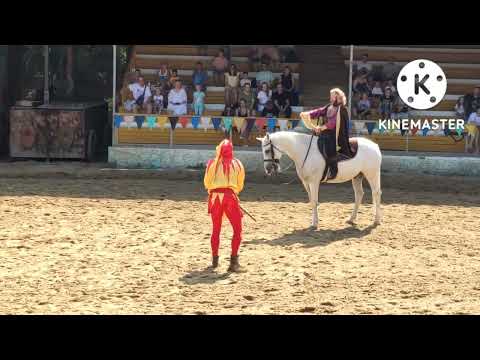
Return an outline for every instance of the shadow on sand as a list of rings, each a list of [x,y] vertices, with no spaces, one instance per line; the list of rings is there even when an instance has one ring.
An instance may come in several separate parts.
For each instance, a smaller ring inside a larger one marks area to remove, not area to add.
[[[216,282],[228,279],[231,274],[229,273],[219,273],[209,268],[202,270],[195,270],[188,273],[183,276],[179,280],[189,285],[206,284],[212,284]]]
[[[320,246],[325,246],[331,243],[348,239],[360,239],[372,232],[378,225],[373,224],[363,229],[359,229],[356,225],[350,225],[342,229],[337,230],[321,229],[316,230],[311,228],[295,230],[293,232],[271,240],[259,239],[250,241],[249,244],[265,244],[273,246],[288,246],[296,244],[301,244],[306,248],[310,248]]]

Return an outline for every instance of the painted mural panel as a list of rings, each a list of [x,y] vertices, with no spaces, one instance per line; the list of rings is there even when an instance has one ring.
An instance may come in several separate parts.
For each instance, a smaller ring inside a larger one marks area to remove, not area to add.
[[[84,158],[86,154],[83,118],[83,113],[79,111],[24,109],[13,108],[10,113],[10,156],[15,157],[40,158]]]

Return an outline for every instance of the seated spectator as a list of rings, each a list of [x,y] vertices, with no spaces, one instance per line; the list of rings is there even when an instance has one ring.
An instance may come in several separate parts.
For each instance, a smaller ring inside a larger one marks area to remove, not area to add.
[[[240,76],[238,72],[235,64],[232,64],[229,71],[225,73],[225,104],[230,107],[236,107],[238,104],[239,94]]]
[[[236,110],[235,112],[235,116],[242,117],[248,117],[253,116],[251,110],[247,105],[246,101],[243,99],[241,99],[240,102],[239,106]],[[239,129],[239,131],[241,130],[243,129]]]
[[[255,116],[255,108],[254,110],[255,102],[255,96],[252,90],[249,82],[246,82],[240,93],[240,102],[244,101],[247,108],[249,112],[249,116]]]
[[[396,80],[399,70],[393,59],[388,63],[384,65],[383,64],[382,75],[383,81],[392,81]]]
[[[136,104],[135,99],[132,92],[128,86],[124,86],[121,91],[121,97],[123,106],[126,112],[136,112]]]
[[[224,117],[228,117],[235,116],[236,110],[236,109],[229,106],[225,106],[224,111],[223,109],[222,116]]]
[[[393,119],[401,119],[399,120],[405,119],[409,119],[409,111],[410,109],[407,104],[403,102],[403,100],[399,97],[398,96],[394,102],[394,111],[391,115]]]
[[[363,54],[365,55],[362,55],[361,59],[358,63],[357,61],[357,71],[360,72],[363,70],[361,69],[365,69],[365,72],[363,73],[367,74],[372,71],[372,66],[368,61],[368,54]]]
[[[270,100],[272,95],[272,91],[268,89],[268,84],[264,82],[261,86],[261,90],[257,93],[258,106],[257,108],[258,112],[262,113],[265,105]]]
[[[206,89],[208,78],[208,73],[203,69],[203,65],[201,62],[197,62],[195,71],[193,72],[192,77],[192,83],[195,89],[197,85],[200,85],[201,89],[201,91],[205,91]]]
[[[152,103],[151,105],[152,94],[149,86],[146,84],[143,76],[139,76],[137,82],[136,82],[128,87],[132,93],[135,100],[136,106],[138,111],[142,113],[149,114],[152,112]]]
[[[166,64],[161,64],[160,68],[157,74],[158,80],[160,86],[163,87],[169,84],[169,82],[171,75],[170,71],[167,66]]]
[[[355,92],[361,93],[365,93],[370,94],[371,92],[371,90],[368,85],[366,76],[365,75],[361,75],[357,80],[357,82],[355,88],[354,87]]]
[[[276,116],[276,111],[272,100],[268,100],[263,109],[261,113],[261,116],[271,118]]]
[[[392,92],[393,96],[394,95],[398,92],[397,91],[394,85],[393,86],[393,82],[392,80],[388,80],[386,86],[386,88],[389,88]]]
[[[479,107],[476,111],[471,113],[468,119],[468,122],[466,123],[471,123],[477,126],[479,129],[480,131],[480,109]]]
[[[164,107],[164,98],[162,94],[162,92],[160,88],[156,88],[158,89],[155,89],[153,99],[153,113],[155,113],[160,114]]]
[[[141,71],[140,69],[136,69],[135,72],[135,81],[138,81],[139,77],[141,77],[142,76]]]
[[[371,106],[370,102],[368,98],[368,94],[367,93],[363,93],[360,102],[359,100],[356,107],[358,118],[359,116],[359,120],[366,120],[367,118],[370,114],[370,110]]]
[[[268,71],[267,64],[262,62],[261,67],[261,71],[257,72],[256,77],[256,81],[257,85],[265,82],[270,87],[272,84],[273,78],[274,80],[273,74],[269,69]]]
[[[477,132],[475,136],[472,140],[471,147],[471,151],[474,151],[477,155],[480,151],[480,106],[476,111],[471,113],[468,119],[468,123],[476,126],[478,131]]]
[[[380,83],[381,82],[377,81],[371,92],[373,96],[381,98],[384,94]]]
[[[380,114],[383,120],[384,119],[390,119],[394,111],[394,107],[395,99],[390,89],[386,87],[384,96],[382,97],[379,110],[380,110]]]
[[[468,94],[464,96],[465,120],[466,119],[468,119],[471,113],[476,112],[476,111],[480,106],[480,85],[474,88],[474,90],[473,94]]]
[[[251,85],[251,81],[248,76],[248,72],[243,72],[240,76],[240,87],[243,88],[247,82]]]
[[[272,100],[274,104],[275,117],[283,117],[290,118],[292,111],[291,107],[290,96],[283,89],[282,84],[278,84],[276,89],[278,90],[274,93],[273,92]]]
[[[217,56],[213,59],[212,63],[214,74],[214,79],[216,86],[223,86],[224,83],[225,73],[227,71],[229,63],[228,59],[225,57],[224,50],[220,49]]]
[[[462,96],[460,97],[459,97],[455,105],[454,109],[459,120],[460,119],[465,119],[465,114],[464,101],[464,97]]]
[[[173,89],[169,91],[168,100],[168,110],[175,116],[187,115],[187,94],[185,90],[182,86],[182,82],[179,80],[177,80]]]
[[[198,116],[202,116],[205,109],[204,98],[205,100],[205,94],[200,84],[194,85],[196,90],[193,95],[193,101],[194,115]]]
[[[179,78],[178,73],[176,69],[175,69],[171,71],[171,75],[169,81],[169,88],[171,89],[175,87],[176,83],[176,82],[180,81],[180,76]]]

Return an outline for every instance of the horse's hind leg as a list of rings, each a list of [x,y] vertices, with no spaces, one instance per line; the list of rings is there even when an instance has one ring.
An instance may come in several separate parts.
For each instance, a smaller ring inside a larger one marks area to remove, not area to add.
[[[352,182],[355,195],[355,203],[351,218],[346,222],[353,225],[357,217],[359,207],[363,199],[364,193],[362,184],[363,178],[363,174],[359,174],[359,175],[352,179]]]
[[[320,181],[319,179],[316,181],[312,181],[308,183],[308,185],[310,189],[310,203],[312,207],[312,222],[311,227],[313,228],[317,228],[318,224],[318,196]]]
[[[381,201],[381,197],[382,191],[381,192],[380,172],[380,168],[376,174],[369,175],[365,175],[368,181],[371,188],[372,194],[373,203],[375,208],[375,220],[374,224],[377,225],[381,223],[382,217],[380,206]]]

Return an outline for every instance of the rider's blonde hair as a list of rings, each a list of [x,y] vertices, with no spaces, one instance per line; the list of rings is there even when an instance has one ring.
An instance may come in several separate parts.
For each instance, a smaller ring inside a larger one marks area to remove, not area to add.
[[[335,88],[330,90],[330,94],[335,93],[337,96],[337,98],[340,97],[340,102],[341,100],[342,105],[346,106],[347,104],[347,99],[345,94],[342,90],[338,88]]]

